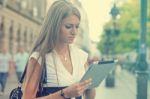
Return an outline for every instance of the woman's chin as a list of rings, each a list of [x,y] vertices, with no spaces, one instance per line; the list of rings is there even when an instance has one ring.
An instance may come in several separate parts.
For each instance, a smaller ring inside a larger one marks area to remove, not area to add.
[[[68,44],[71,44],[75,41],[69,41]]]

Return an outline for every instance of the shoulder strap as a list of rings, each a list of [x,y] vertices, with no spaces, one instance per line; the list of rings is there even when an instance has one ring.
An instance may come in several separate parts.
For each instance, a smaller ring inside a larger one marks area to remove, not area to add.
[[[23,79],[24,79],[27,68],[27,64],[26,63],[25,69],[22,75],[20,80],[19,81],[20,85],[21,84],[23,83]]]
[[[43,66],[41,78],[40,83],[45,84],[47,81],[47,73],[46,68],[45,57],[43,57],[42,59],[43,63],[42,61],[43,65],[42,63]],[[25,77],[25,76],[27,69],[27,64],[29,63],[26,63],[25,69],[22,75],[20,80],[19,81],[20,84],[22,84]]]

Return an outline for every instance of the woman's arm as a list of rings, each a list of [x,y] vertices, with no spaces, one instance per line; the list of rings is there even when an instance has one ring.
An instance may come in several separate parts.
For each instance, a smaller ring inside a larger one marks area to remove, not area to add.
[[[37,92],[40,79],[42,67],[40,65],[37,61],[37,60],[33,58],[32,57],[29,61],[26,74],[26,77],[23,84],[23,95],[22,99],[63,99],[65,98],[61,96],[61,92],[59,91],[54,93],[47,96],[42,97],[38,98],[36,98],[36,94]],[[85,80],[85,81],[78,83],[76,83],[64,89],[63,88],[64,95],[66,98],[75,97],[82,95],[86,89],[91,83],[91,80]]]
[[[38,88],[39,83],[42,70],[41,72],[41,70],[42,68],[36,59],[32,58],[31,58],[28,63],[27,68],[27,69],[24,82],[23,85],[23,97],[21,98],[26,99],[33,99],[37,96],[36,95]]]

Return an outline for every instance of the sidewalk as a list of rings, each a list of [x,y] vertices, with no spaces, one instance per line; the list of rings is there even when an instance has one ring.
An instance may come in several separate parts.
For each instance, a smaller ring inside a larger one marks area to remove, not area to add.
[[[94,99],[136,99],[136,81],[135,76],[124,70],[117,69],[115,81],[115,87],[113,88],[106,88],[105,85],[105,79],[102,83],[97,89],[96,87],[96,98]],[[14,73],[8,78],[5,91],[6,94],[4,96],[0,96],[0,99],[8,99],[9,94],[11,90],[17,86],[17,78],[15,74]],[[150,99],[150,80],[148,83],[148,99]]]
[[[96,99],[136,99],[136,79],[135,75],[134,75],[130,73],[125,70],[117,70],[115,77],[116,77],[115,82],[115,87],[113,88],[106,88],[105,85],[105,79],[102,83],[96,90]],[[148,92],[147,92],[148,94],[147,99],[150,99],[150,80],[148,83]]]
[[[5,95],[4,96],[0,96],[0,99],[9,99],[9,94],[12,89],[16,87],[17,87],[18,83],[17,81],[17,77],[15,73],[10,73],[12,74],[8,77],[5,89]]]

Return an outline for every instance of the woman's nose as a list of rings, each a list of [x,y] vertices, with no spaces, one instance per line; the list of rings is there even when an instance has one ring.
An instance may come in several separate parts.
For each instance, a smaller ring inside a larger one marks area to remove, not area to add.
[[[78,30],[74,27],[71,32],[72,35],[76,35],[77,31]]]

